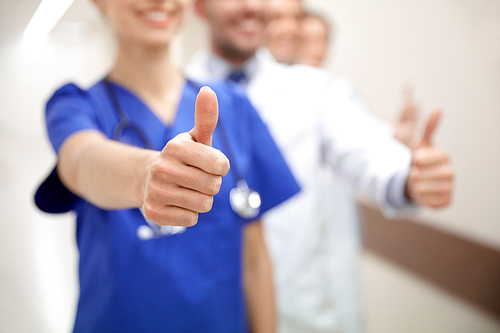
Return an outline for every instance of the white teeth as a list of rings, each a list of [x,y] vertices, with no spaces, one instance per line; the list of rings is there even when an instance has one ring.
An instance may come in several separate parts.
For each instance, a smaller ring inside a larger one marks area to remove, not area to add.
[[[259,21],[255,19],[249,19],[241,21],[241,26],[242,24],[243,29],[248,30],[254,29],[258,27],[259,23]]]
[[[154,12],[146,12],[145,15],[148,19],[155,21],[162,21],[166,19],[167,18],[167,14],[166,12],[156,11]]]

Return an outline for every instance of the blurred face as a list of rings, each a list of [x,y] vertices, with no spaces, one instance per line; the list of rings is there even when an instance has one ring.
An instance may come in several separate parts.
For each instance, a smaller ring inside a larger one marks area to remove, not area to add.
[[[302,20],[301,31],[301,41],[297,57],[298,62],[318,67],[320,67],[323,62],[327,52],[328,46],[328,28],[319,18],[309,17]]]
[[[173,35],[182,24],[186,10],[191,0],[92,0],[108,18],[120,42],[128,42],[145,44],[149,46],[160,46],[168,44]]]
[[[196,0],[196,9],[198,14],[207,21],[211,31],[211,40],[213,50],[224,58],[234,63],[240,63],[244,62],[254,55],[256,51],[261,44],[265,26],[265,12],[267,0]]]
[[[266,32],[266,40],[265,44],[277,60],[277,61],[290,64],[294,62],[299,44],[301,19],[303,15],[303,8],[300,0],[269,0],[269,20]]]

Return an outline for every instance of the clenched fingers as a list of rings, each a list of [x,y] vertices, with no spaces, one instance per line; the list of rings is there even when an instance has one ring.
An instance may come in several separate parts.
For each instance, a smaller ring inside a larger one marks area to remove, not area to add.
[[[149,174],[143,206],[143,212],[146,218],[160,225],[185,226],[192,226],[197,223],[198,213],[204,213],[211,210],[213,202],[213,196],[219,192],[222,182],[222,177],[229,172],[229,161],[223,153],[216,149],[193,140],[189,133],[183,133],[168,142],[158,157],[149,168]]]
[[[151,206],[149,202],[145,202],[143,206],[143,211],[144,217],[151,221],[152,221],[161,226],[165,226],[167,225],[174,226],[178,226],[189,227],[193,226],[197,223],[198,219],[198,213],[193,211],[178,207],[174,206],[158,205],[152,205]]]
[[[229,171],[229,161],[223,153],[217,149],[194,141],[188,133],[182,133],[167,143],[162,153],[183,163],[200,169],[206,172],[214,175],[225,176]]]
[[[412,164],[420,168],[424,168],[429,167],[435,165],[440,165],[449,163],[449,156],[445,153],[439,149],[434,147],[423,147],[414,151],[412,159]]]

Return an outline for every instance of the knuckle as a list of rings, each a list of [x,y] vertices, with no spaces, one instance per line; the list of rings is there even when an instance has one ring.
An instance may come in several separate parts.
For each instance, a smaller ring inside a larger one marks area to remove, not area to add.
[[[151,169],[151,179],[154,181],[158,181],[162,179],[163,179],[164,175],[167,175],[171,173],[171,168],[170,163],[168,163],[160,159],[159,159],[152,164]]]
[[[150,200],[159,196],[159,188],[158,183],[154,180],[156,179],[150,179],[149,183],[148,183],[146,192],[147,198],[146,196],[147,200]]]
[[[182,153],[184,149],[185,144],[185,140],[178,136],[175,137],[169,141],[168,141],[163,150],[164,153],[168,155],[176,156],[180,156]]]
[[[410,172],[409,177],[410,181],[414,182],[418,182],[420,180],[420,176],[418,170],[414,169],[416,168],[411,168],[413,169]]]
[[[150,183],[160,183],[175,182],[179,175],[179,168],[177,164],[171,162],[167,162],[161,161],[163,162],[158,162],[153,164],[151,170]]]
[[[172,190],[172,188],[163,182],[150,181],[147,187],[146,200],[150,202],[163,203],[168,204],[172,199],[174,193]]]
[[[152,212],[151,206],[146,202],[145,201],[142,207],[142,212],[145,218],[149,218],[151,216]]]
[[[151,179],[158,176],[159,172],[160,174],[162,169],[162,164],[159,159],[157,159],[151,164],[150,171]]]
[[[214,149],[210,154],[209,161],[210,163],[213,167],[216,174],[222,174],[227,167],[228,161],[226,157],[223,153],[218,150]]]
[[[427,154],[425,149],[423,148],[414,151],[413,156],[413,162],[415,163],[419,162],[423,159],[425,158],[426,154]]]
[[[454,171],[451,167],[447,167],[443,172],[443,176],[448,179],[453,179],[454,177]]]
[[[162,222],[161,215],[156,207],[146,202],[143,206],[143,214],[145,218],[156,223],[162,226]]]
[[[423,158],[417,157],[416,156],[413,160],[412,165],[413,163],[414,169],[416,169],[417,170],[422,168],[424,166],[424,162]]]

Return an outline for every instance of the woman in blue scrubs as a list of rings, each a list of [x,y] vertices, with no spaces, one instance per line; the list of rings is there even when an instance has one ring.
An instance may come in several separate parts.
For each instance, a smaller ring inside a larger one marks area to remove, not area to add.
[[[77,217],[77,241],[80,254],[79,272],[80,294],[74,332],[247,332],[272,332],[276,328],[271,269],[258,216],[242,217],[231,209],[230,193],[242,179],[261,196],[260,215],[298,192],[299,188],[264,125],[243,93],[235,86],[213,85],[209,88],[185,79],[170,61],[169,48],[171,37],[181,24],[189,0],[93,0],[114,28],[118,46],[117,58],[108,76],[86,90],[69,83],[58,90],[47,104],[46,116],[49,138],[58,156],[58,165],[37,191],[36,202],[42,210],[55,213],[74,210]]]

